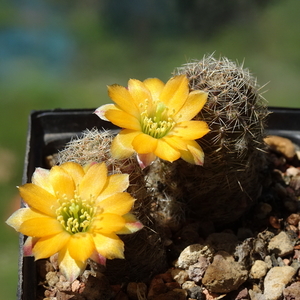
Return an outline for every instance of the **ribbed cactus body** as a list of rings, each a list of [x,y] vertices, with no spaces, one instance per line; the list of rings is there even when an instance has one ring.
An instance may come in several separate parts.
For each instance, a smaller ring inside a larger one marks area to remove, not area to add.
[[[208,220],[218,224],[230,223],[238,218],[255,202],[261,191],[261,171],[265,168],[264,124],[268,112],[263,98],[260,93],[256,81],[247,69],[225,58],[216,59],[212,56],[208,56],[199,61],[190,62],[175,70],[174,74],[186,74],[189,80],[190,90],[203,90],[208,92],[208,100],[203,109],[195,118],[206,121],[212,131],[198,141],[205,153],[204,167],[190,165],[181,160],[171,163],[163,162],[152,166],[149,176],[151,178],[151,173],[158,173],[162,174],[159,185],[162,192],[158,191],[157,196],[161,201],[162,209],[167,212],[167,218],[178,218],[177,212],[184,210],[188,216],[201,220]]]

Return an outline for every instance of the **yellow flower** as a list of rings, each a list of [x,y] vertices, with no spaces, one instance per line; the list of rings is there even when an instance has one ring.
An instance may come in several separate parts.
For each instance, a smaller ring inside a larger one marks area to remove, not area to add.
[[[126,158],[136,152],[141,166],[143,168],[150,164],[157,157],[172,162],[180,158],[180,157],[191,164],[202,165],[204,160],[204,155],[202,149],[195,140],[200,138],[209,132],[208,125],[203,121],[192,120],[199,112],[207,101],[207,93],[198,90],[189,92],[188,80],[185,75],[180,75],[172,78],[165,84],[157,78],[149,78],[142,82],[131,78],[128,83],[128,88],[118,85],[112,85],[108,87],[108,91],[110,98],[116,103],[101,106],[94,112],[103,120],[109,121],[124,129],[113,139],[111,150],[113,157],[120,159]]]
[[[72,282],[82,273],[86,266],[87,259],[91,258],[99,263],[105,264],[105,259],[124,258],[124,244],[116,234],[127,234],[132,233],[142,228],[142,224],[129,212],[135,200],[125,191],[129,184],[128,174],[115,174],[108,177],[106,164],[91,164],[84,167],[72,162],[68,162],[58,166],[52,167],[50,171],[42,168],[37,168],[32,177],[32,182],[19,187],[20,194],[27,206],[16,211],[7,221],[9,225],[28,237],[24,245],[24,255],[34,255],[36,260],[46,258],[58,253],[58,262],[61,271],[68,280]]]

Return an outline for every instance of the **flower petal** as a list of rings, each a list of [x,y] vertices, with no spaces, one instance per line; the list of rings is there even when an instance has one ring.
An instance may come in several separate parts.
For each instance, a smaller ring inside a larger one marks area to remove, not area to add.
[[[116,214],[106,213],[102,213],[98,219],[93,220],[93,225],[91,229],[92,232],[108,234],[119,230],[123,228],[125,224],[125,219],[121,216]]]
[[[61,252],[60,250],[58,257],[58,261],[59,267],[61,272],[69,282],[73,282],[84,270],[86,266],[86,262],[77,261],[73,259],[70,255],[67,247],[65,246]]]
[[[31,182],[36,185],[37,185],[52,194],[55,195],[55,193],[49,179],[50,170],[37,167],[39,168],[36,168],[32,176],[32,178]]]
[[[193,91],[189,94],[187,99],[185,103],[182,108],[178,111],[177,116],[175,116],[176,121],[179,122],[184,121],[188,121],[192,119],[200,112],[207,100],[208,93],[198,90],[194,91]]]
[[[16,231],[19,231],[21,226],[23,222],[29,219],[45,217],[45,215],[33,210],[29,208],[21,208],[16,211],[8,218],[6,222],[9,226],[13,227]]]
[[[133,139],[140,133],[139,131],[135,131],[127,129],[124,129],[116,136],[112,142],[111,149],[111,153],[114,158],[119,159],[124,159],[130,157],[134,152],[134,150],[132,144]]]
[[[141,107],[140,105],[145,103],[148,102],[148,106],[152,106],[152,97],[150,92],[147,88],[144,83],[138,80],[134,79],[130,79],[128,82],[128,88],[129,92],[131,95],[136,107],[141,111]],[[124,128],[128,128],[130,127],[126,127]]]
[[[122,86],[115,84],[113,85],[108,86],[108,94],[111,99],[116,103],[117,107],[130,115],[137,117],[139,116],[139,110],[135,103],[134,99],[131,94],[130,90]]]
[[[100,254],[95,250],[90,257],[90,259],[91,259],[97,263],[101,265],[104,265],[105,267],[106,263],[106,258]]]
[[[154,153],[148,153],[144,154],[137,154],[137,158],[139,165],[141,168],[142,169],[143,169],[150,165],[157,157]]]
[[[89,167],[78,188],[79,195],[84,199],[89,199],[91,196],[98,197],[99,195],[106,183],[107,177],[107,168],[105,164],[106,163],[95,163],[97,164],[93,164]]]
[[[60,165],[60,167],[64,170],[72,177],[76,187],[78,186],[85,174],[85,173],[82,166],[80,164],[73,162],[67,162]]]
[[[92,235],[88,233],[76,233],[78,234],[71,235],[70,239],[68,242],[68,250],[70,255],[74,260],[79,261],[83,263],[90,257],[95,249],[95,247]]]
[[[32,253],[33,249],[34,245],[35,245],[39,238],[31,237],[27,237],[27,238],[23,246],[23,255],[26,256],[33,256],[33,251]]]
[[[154,153],[155,153],[156,156],[162,159],[172,162],[180,158],[180,152],[176,149],[169,145],[164,139],[160,139],[159,141],[158,139],[158,144],[156,149]]]
[[[143,227],[142,223],[138,221],[134,215],[130,213],[128,213],[122,217],[126,220],[126,222],[124,227],[120,230],[115,233],[120,234],[130,234],[136,232],[141,229],[143,228]]]
[[[204,153],[200,145],[195,141],[188,141],[188,143],[187,147],[188,151],[181,151],[181,158],[189,163],[199,165],[203,165],[204,163]]]
[[[107,184],[104,188],[104,189],[98,197],[97,200],[99,201],[108,197],[116,193],[122,192],[128,188],[129,184],[129,175],[127,174],[113,174],[107,178]]]
[[[172,130],[172,134],[173,134],[186,140],[194,140],[202,137],[210,131],[206,122],[202,121],[184,121],[177,124],[176,123],[176,127]]]
[[[139,120],[135,117],[121,110],[115,109],[110,109],[106,111],[105,116],[110,122],[117,126],[121,128],[125,128],[135,130],[140,130],[141,128]]]
[[[187,150],[187,141],[181,137],[169,135],[168,135],[162,139],[167,142],[169,145],[175,149],[182,150]]]
[[[105,121],[109,121],[106,117],[105,115],[108,110],[112,109],[116,109],[116,106],[113,104],[107,104],[103,105],[97,108],[94,112],[99,118]]]
[[[170,79],[166,84],[160,96],[160,100],[165,103],[165,104],[169,109],[174,110],[175,115],[180,109],[181,109],[185,102],[188,96],[189,92],[188,80],[186,76],[187,75],[179,75]]]
[[[68,199],[70,199],[74,198],[74,191],[76,187],[72,177],[62,168],[59,166],[53,166],[50,171],[49,175],[49,179],[54,190],[55,194],[57,197],[61,197],[65,195]]]
[[[116,214],[120,216],[124,215],[130,211],[133,205],[135,200],[129,193],[123,192],[121,193],[117,193],[101,201],[96,203],[96,205],[103,209],[103,213],[107,213]]]
[[[149,78],[143,81],[143,82],[146,87],[150,92],[152,96],[152,100],[158,102],[160,99],[160,95],[165,85],[162,81],[157,78]]]
[[[139,133],[134,139],[133,138],[132,145],[136,152],[140,154],[144,154],[154,152],[157,146],[158,142],[158,140],[154,138],[149,135],[143,133]]]
[[[19,187],[19,191],[21,196],[23,199],[28,205],[36,210],[49,216],[55,217],[56,216],[54,207],[55,208],[57,205],[57,201],[56,197],[44,189],[36,185],[31,183],[28,183],[24,185]]]
[[[41,259],[47,258],[59,252],[68,242],[70,238],[70,234],[64,231],[63,231],[58,234],[53,235],[41,238],[37,241],[33,248],[33,254],[36,260]]]
[[[104,234],[106,235],[100,234],[94,234],[93,237],[96,248],[98,253],[99,253],[103,256],[109,259],[119,258],[123,259],[124,257],[124,243],[116,234],[112,233],[110,234]]]
[[[42,237],[57,234],[63,231],[63,227],[57,219],[46,216],[43,217],[33,218],[25,220],[20,226],[18,231],[25,235],[29,236],[38,237]]]

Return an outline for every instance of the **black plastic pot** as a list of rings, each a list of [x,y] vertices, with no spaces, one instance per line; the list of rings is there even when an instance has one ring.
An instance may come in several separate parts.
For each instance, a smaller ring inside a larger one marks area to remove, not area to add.
[[[54,153],[63,148],[68,141],[73,137],[80,135],[86,129],[92,129],[93,127],[109,129],[117,129],[111,123],[103,121],[93,113],[94,109],[76,109],[68,110],[55,109],[57,110],[35,111],[30,115],[24,167],[23,183],[29,182],[36,167],[46,167],[45,157]],[[271,113],[268,120],[267,134],[283,136],[300,145],[300,109],[282,108],[269,107]],[[20,235],[19,277],[18,288],[17,294],[18,300],[29,300],[36,299],[37,286],[36,277],[36,266],[32,257],[23,257],[23,253],[22,248],[24,240],[24,236]]]

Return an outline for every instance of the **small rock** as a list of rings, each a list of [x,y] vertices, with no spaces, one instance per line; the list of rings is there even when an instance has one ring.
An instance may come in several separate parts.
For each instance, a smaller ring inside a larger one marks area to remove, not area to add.
[[[193,281],[187,281],[182,284],[182,289],[188,290],[191,289],[191,288],[196,286],[196,283]]]
[[[297,214],[291,214],[287,217],[286,221],[291,225],[298,226],[299,220],[300,222],[300,216]]]
[[[151,281],[149,288],[148,295],[148,299],[153,298],[161,294],[163,294],[167,292],[167,288],[162,278],[156,277],[154,277]]]
[[[224,251],[219,251],[214,257],[212,264],[208,266],[206,271],[202,280],[203,285],[209,290],[216,293],[227,293],[234,290],[238,289],[240,285],[246,281],[248,276],[248,272],[237,262],[234,259],[231,255]]]
[[[186,269],[191,265],[196,264],[194,263],[198,262],[200,256],[203,256],[209,259],[212,259],[213,255],[213,249],[207,245],[195,244],[194,244],[185,248],[181,253],[176,263],[175,262],[175,266],[182,269]]]
[[[284,289],[283,294],[285,300],[300,300],[300,282],[298,281],[293,283],[292,284]]]
[[[291,281],[296,272],[296,271],[293,267],[289,266],[285,266],[281,267],[274,267],[270,269],[266,276],[264,280],[264,295],[267,300],[275,300],[280,299],[281,296],[285,286]]]
[[[189,265],[188,274],[190,279],[196,282],[200,282],[203,277],[203,276],[209,265],[209,262],[206,257],[200,256],[198,261],[197,263],[190,266]]]
[[[261,260],[256,260],[251,268],[250,273],[250,277],[254,279],[259,279],[265,276],[267,272],[268,268],[268,264]]]
[[[273,149],[278,152],[280,152],[286,157],[290,159],[291,159],[295,156],[296,152],[294,144],[289,139],[277,136],[269,136],[264,139],[267,144]]]
[[[188,296],[193,299],[204,299],[203,296],[202,289],[201,287],[197,285],[197,286],[192,287],[191,289],[187,290]]]
[[[272,253],[274,253],[280,256],[284,256],[292,253],[294,249],[294,244],[290,239],[288,235],[283,231],[281,231],[278,235],[274,236],[270,241],[268,246],[268,250]]]
[[[264,295],[260,292],[254,291],[250,289],[249,291],[249,295],[251,300],[269,300],[267,299],[266,299]]]
[[[180,284],[182,284],[187,281],[187,280],[189,277],[188,272],[184,270],[177,268],[171,270],[171,274],[173,279]]]

